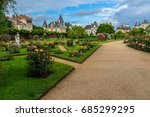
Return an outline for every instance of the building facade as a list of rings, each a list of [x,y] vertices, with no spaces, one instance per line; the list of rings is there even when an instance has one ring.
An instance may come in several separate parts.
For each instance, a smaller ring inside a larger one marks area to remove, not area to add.
[[[90,25],[86,25],[85,27],[85,31],[86,31],[88,35],[92,35],[90,34],[96,35],[96,33],[98,26],[97,22],[96,21]]]
[[[47,30],[49,31],[56,32],[65,33],[67,28],[64,21],[62,16],[60,15],[57,21],[52,22],[48,24],[47,23],[46,21],[43,22],[43,26],[42,27]]]
[[[14,16],[11,16],[13,17],[8,19],[12,22],[12,24],[16,29],[21,30],[27,30],[31,31],[33,29],[32,18],[29,17],[25,15],[21,15],[17,16],[18,15]]]
[[[134,28],[141,28],[146,29],[150,24],[147,20],[144,20],[143,23],[139,23],[138,21],[135,23]]]
[[[131,28],[129,24],[125,24],[127,25],[122,25],[118,26],[116,32],[121,32],[125,33],[130,31],[131,29]]]

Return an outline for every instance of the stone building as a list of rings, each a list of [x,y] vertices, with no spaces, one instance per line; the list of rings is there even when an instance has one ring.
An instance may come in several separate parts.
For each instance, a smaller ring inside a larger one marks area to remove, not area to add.
[[[130,31],[131,29],[131,28],[129,24],[125,24],[127,25],[122,25],[118,26],[116,32],[121,32],[125,33]]]
[[[87,25],[85,26],[85,30],[89,36],[91,34],[95,35],[98,27],[98,25],[96,21],[90,25]]]
[[[144,20],[143,23],[140,24],[139,22],[136,22],[134,26],[134,28],[141,28],[146,29],[148,25],[149,27],[150,23],[146,20]]]
[[[52,22],[48,24],[47,23],[46,21],[43,22],[43,26],[42,27],[47,30],[49,31],[56,32],[61,32],[65,33],[67,28],[63,19],[61,15],[60,15],[57,21]]]
[[[29,17],[25,15],[20,15],[18,16],[17,14],[16,16],[12,16],[12,17],[8,19],[12,22],[12,24],[16,29],[21,30],[27,30],[31,31],[33,29],[32,18]]]

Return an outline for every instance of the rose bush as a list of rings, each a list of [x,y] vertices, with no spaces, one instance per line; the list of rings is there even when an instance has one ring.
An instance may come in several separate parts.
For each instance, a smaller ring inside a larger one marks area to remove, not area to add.
[[[53,61],[51,56],[45,51],[42,49],[37,48],[37,47],[33,45],[29,47],[28,47],[27,51],[28,50],[27,60],[28,66],[27,65],[28,70],[27,68],[28,72],[28,75],[32,77],[41,78],[45,77],[51,74],[52,72],[52,65]]]
[[[140,37],[134,37],[132,38],[127,40],[126,38],[125,43],[130,47],[140,50],[148,52],[150,52],[150,38]]]

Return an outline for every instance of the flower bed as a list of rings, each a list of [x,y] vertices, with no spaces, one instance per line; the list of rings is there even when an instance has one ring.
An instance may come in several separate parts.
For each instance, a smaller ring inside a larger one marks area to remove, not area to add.
[[[150,39],[146,38],[137,38],[133,37],[135,38],[129,39],[127,41],[127,39],[123,42],[127,44],[127,46],[140,50],[148,52],[150,52]]]

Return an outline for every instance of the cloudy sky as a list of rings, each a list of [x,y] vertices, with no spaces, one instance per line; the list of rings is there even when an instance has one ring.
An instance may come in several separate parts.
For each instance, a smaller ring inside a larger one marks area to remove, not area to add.
[[[33,18],[33,20],[34,24],[38,25],[42,25],[42,24],[45,19],[48,23],[57,19],[61,13],[66,23],[67,22],[78,25],[86,25],[92,23],[93,21],[97,21],[99,23],[110,22],[114,25],[127,24],[133,25],[137,21],[142,22],[146,18],[149,22],[150,20],[150,0],[15,0],[17,1],[17,5],[16,6],[18,14],[24,14],[28,15]]]

